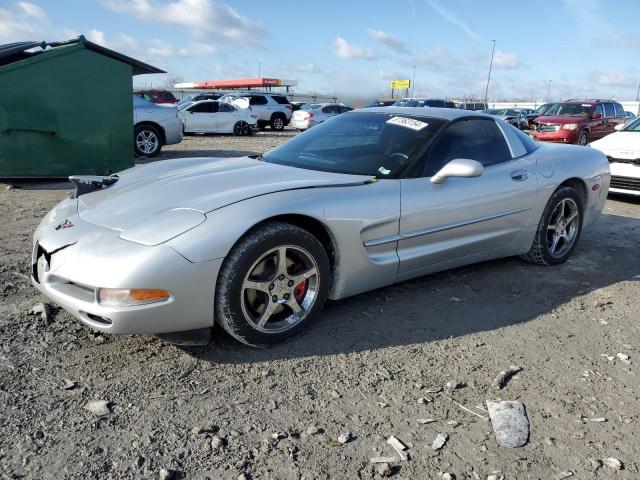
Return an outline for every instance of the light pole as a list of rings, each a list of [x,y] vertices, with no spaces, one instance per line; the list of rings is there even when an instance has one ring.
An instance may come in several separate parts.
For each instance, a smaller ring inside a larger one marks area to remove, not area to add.
[[[549,80],[547,93],[546,102],[548,103],[550,99],[550,89],[552,81],[553,80]]]
[[[491,57],[488,75],[485,91],[484,99],[484,103],[488,106],[488,91],[491,73],[492,68],[492,64],[494,56],[496,41],[497,40],[492,40],[493,44]]]
[[[412,90],[411,96],[414,97],[415,89],[415,74],[417,65],[413,65],[412,67],[413,71],[413,75],[411,84]]]
[[[639,103],[640,97],[640,84],[639,82],[636,98],[636,102],[639,102],[638,107],[638,111],[637,115],[640,116],[640,101]]]
[[[262,77],[261,76],[261,66],[262,62],[258,62],[258,78]]]

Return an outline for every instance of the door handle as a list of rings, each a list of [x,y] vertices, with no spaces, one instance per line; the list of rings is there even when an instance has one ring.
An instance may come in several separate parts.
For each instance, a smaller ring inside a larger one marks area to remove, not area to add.
[[[518,170],[511,172],[511,176],[512,180],[517,181],[524,181],[528,179],[529,175],[527,171],[525,170]]]

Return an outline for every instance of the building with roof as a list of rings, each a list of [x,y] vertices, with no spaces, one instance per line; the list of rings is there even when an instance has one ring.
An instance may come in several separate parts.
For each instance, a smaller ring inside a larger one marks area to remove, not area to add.
[[[0,177],[65,177],[71,174],[109,174],[133,166],[133,134],[132,75],[167,72],[91,42],[81,37],[64,42],[25,41],[0,46]]]

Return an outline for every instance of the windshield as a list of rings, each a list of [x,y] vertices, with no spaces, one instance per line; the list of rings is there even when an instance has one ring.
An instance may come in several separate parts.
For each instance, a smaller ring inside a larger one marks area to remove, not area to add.
[[[377,113],[355,112],[335,117],[312,128],[263,155],[265,161],[299,168],[329,172],[364,175],[380,178],[396,178],[431,141],[436,132],[447,122],[441,119],[420,116]]]
[[[546,116],[579,116],[586,117],[592,105],[586,104],[581,104],[573,103],[569,104],[563,103],[554,104],[543,114]]]
[[[638,118],[632,122],[623,129],[622,131],[633,132],[640,132],[640,118]]]

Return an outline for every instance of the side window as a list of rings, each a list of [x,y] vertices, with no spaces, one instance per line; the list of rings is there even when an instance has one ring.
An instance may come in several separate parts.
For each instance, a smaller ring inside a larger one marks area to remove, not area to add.
[[[352,108],[344,106],[341,106],[340,109],[342,113],[345,113],[349,111],[354,110]]]
[[[219,111],[222,112],[232,112],[236,111],[236,108],[233,106],[229,104],[225,103],[220,103],[219,106]]]
[[[615,109],[613,104],[611,103],[605,103],[604,106],[605,112],[605,116],[608,117],[615,117]]]
[[[322,112],[325,113],[329,114],[334,112],[333,106],[326,106],[322,108]]]
[[[213,113],[214,111],[213,106],[213,102],[202,102],[204,103],[199,103],[195,105],[194,105],[188,109],[190,112],[199,113]]]
[[[278,95],[273,95],[272,98],[279,104],[288,104],[290,103],[288,99],[284,96]]]
[[[452,123],[443,133],[431,149],[428,155],[423,176],[429,177],[433,175],[451,160],[458,158],[465,158],[479,161],[486,167],[508,161],[512,159],[508,146],[502,133],[494,121],[490,119],[464,119]]]
[[[264,105],[268,103],[268,101],[266,97],[262,96],[251,96],[250,99],[250,105]]]
[[[604,109],[602,104],[597,104],[593,112],[595,115],[595,113],[599,113],[603,118],[604,116]]]
[[[617,103],[614,104],[615,108],[616,116],[619,117],[625,117],[625,113],[624,109],[621,104]]]

